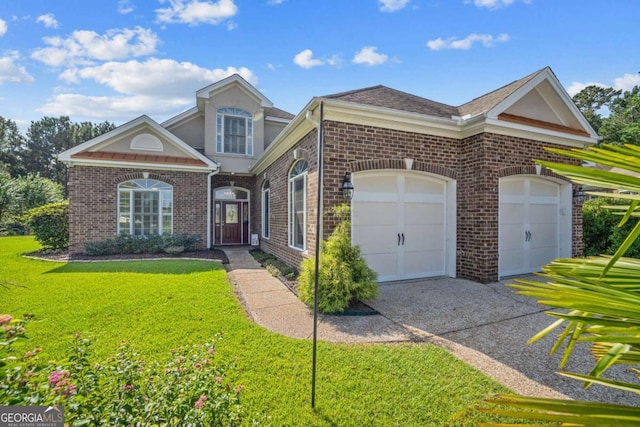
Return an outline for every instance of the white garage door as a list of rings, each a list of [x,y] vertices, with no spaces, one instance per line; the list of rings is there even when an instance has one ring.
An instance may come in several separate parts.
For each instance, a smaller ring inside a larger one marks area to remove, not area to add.
[[[379,282],[444,275],[448,273],[447,240],[447,182],[427,175],[413,172],[383,171],[369,171],[354,174],[355,193],[352,203],[353,212],[352,223],[353,230],[352,237],[353,244],[361,246],[361,251],[369,266],[376,271]]]
[[[561,186],[555,182],[533,177],[508,177],[500,180],[499,189],[499,264],[500,276],[508,276],[539,271],[541,266],[560,256],[561,240],[560,226],[561,220]]]

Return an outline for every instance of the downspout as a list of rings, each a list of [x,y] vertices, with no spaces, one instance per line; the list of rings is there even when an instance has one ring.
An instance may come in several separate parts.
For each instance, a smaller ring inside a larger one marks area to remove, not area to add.
[[[219,173],[220,169],[220,164],[216,163],[218,169],[208,174],[207,179],[207,249],[211,249],[211,236],[212,204],[212,198],[211,193],[212,189],[211,178],[215,175]]]

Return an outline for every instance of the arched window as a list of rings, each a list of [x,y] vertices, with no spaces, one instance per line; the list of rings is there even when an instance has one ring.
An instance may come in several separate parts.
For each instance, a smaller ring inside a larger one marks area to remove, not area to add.
[[[297,161],[291,169],[288,180],[289,188],[289,246],[302,250],[306,249],[307,208],[307,184],[308,162],[302,159]]]
[[[118,235],[144,236],[155,235],[172,235],[173,203],[173,187],[166,183],[152,179],[136,179],[120,183],[118,187]]]
[[[269,240],[270,234],[270,184],[268,180],[265,180],[262,186],[262,237]]]
[[[223,153],[240,154],[249,156],[253,156],[253,123],[252,114],[241,109],[235,108],[222,108],[217,110],[216,131],[216,149],[218,153]]]

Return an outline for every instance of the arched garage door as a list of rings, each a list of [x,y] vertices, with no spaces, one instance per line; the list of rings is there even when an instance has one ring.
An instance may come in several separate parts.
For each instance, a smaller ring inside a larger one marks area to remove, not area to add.
[[[376,271],[380,282],[447,275],[455,277],[455,182],[428,175],[423,172],[395,171],[370,171],[354,173],[353,180],[355,190],[352,206],[352,240],[354,245],[359,245],[368,265]]]
[[[552,180],[533,176],[515,176],[500,179],[499,188],[499,273],[501,277],[528,273],[540,270],[540,267],[559,257],[571,257],[571,190],[568,184],[563,185]]]

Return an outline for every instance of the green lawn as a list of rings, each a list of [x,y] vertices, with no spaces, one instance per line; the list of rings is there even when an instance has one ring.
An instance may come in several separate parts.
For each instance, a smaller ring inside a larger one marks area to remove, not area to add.
[[[232,373],[233,380],[245,386],[241,399],[247,414],[265,413],[273,426],[470,426],[489,417],[475,411],[474,407],[488,394],[508,391],[503,387],[451,356],[440,347],[424,344],[380,345],[346,345],[319,343],[316,411],[310,409],[311,342],[287,338],[263,329],[249,320],[235,298],[223,268],[216,262],[178,260],[83,263],[53,263],[22,258],[19,254],[39,249],[37,244],[29,237],[2,237],[0,241],[0,283],[10,282],[21,286],[0,286],[0,312],[20,317],[24,312],[36,315],[27,330],[30,339],[19,344],[25,349],[42,346],[41,360],[62,357],[76,331],[94,339],[94,357],[101,360],[113,352],[121,341],[126,340],[148,360],[167,360],[171,349],[187,344],[205,342],[219,332],[224,335],[216,357],[224,359],[237,358],[238,370]]]

